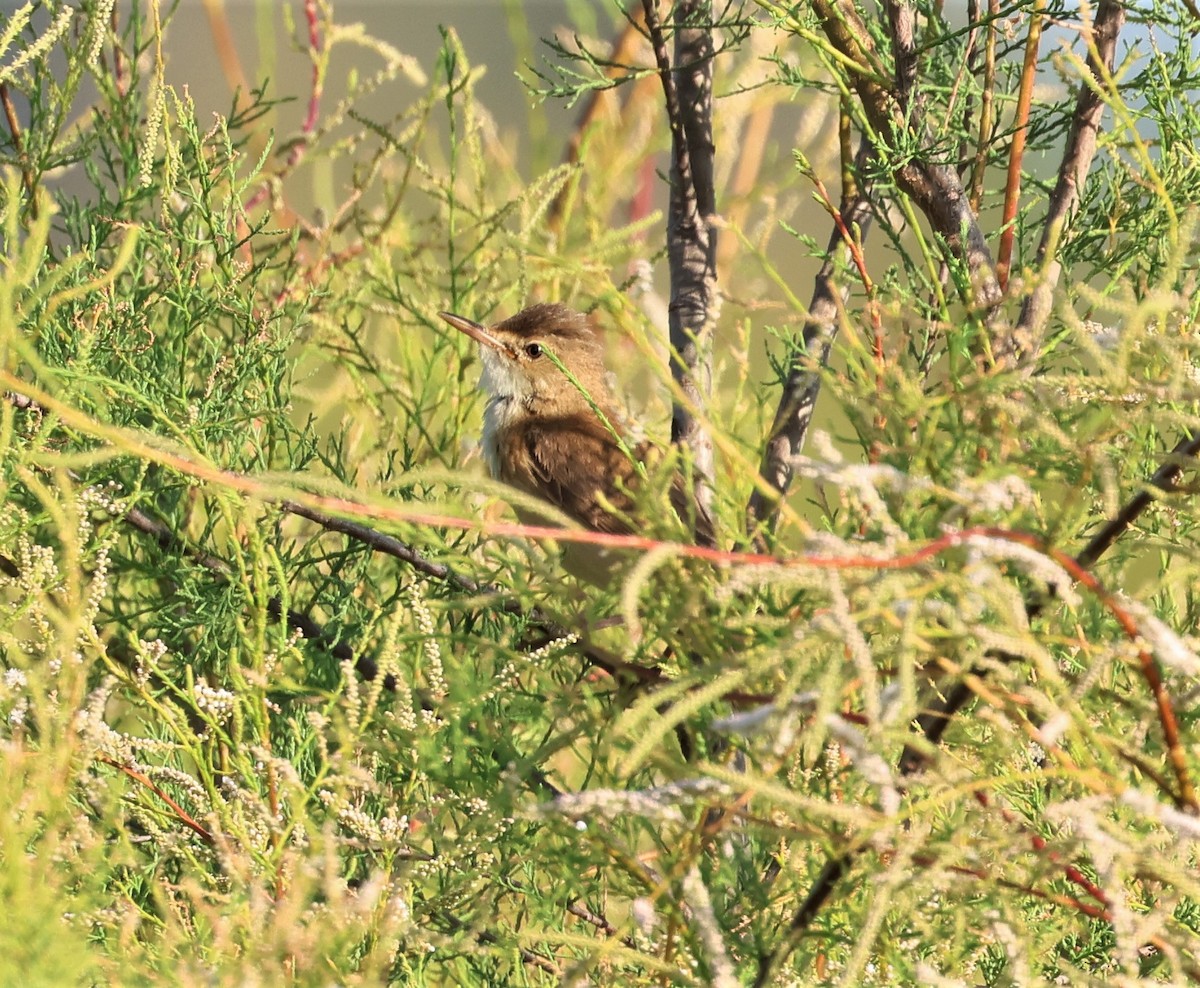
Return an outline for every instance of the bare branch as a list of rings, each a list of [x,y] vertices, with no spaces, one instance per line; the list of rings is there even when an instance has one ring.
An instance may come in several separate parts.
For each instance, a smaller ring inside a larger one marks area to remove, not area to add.
[[[1008,155],[1008,163],[998,256],[997,272],[1002,289],[1007,287],[1011,262],[1027,134],[1040,49],[1043,15],[1042,0],[1034,0],[1029,16],[1024,57],[1014,122]],[[1011,354],[1003,354],[1006,360]]]
[[[781,500],[790,487],[793,473],[792,464],[802,450],[813,415],[820,386],[820,368],[825,366],[839,326],[840,314],[849,293],[849,284],[837,287],[835,280],[837,269],[850,261],[850,248],[836,223],[830,238],[825,261],[818,273],[802,334],[802,344],[793,358],[760,465],[760,476],[769,489],[755,488],[747,507],[747,530],[753,541],[761,547],[762,535],[773,528]],[[843,226],[865,236],[871,216],[868,188],[861,180],[839,206]],[[865,140],[856,157],[856,170],[861,176],[871,151]]]
[[[28,206],[32,220],[38,220],[38,201],[35,192],[35,181],[23,140],[17,115],[6,83],[0,83],[0,104],[3,108],[4,114],[9,127],[12,143],[19,159],[23,184],[28,198]]]
[[[1154,492],[1169,493],[1178,487],[1180,477],[1185,466],[1194,466],[1196,457],[1200,452],[1200,430],[1196,430],[1179,442],[1167,459],[1152,476],[1145,487],[1136,495],[1108,522],[1095,534],[1076,558],[1081,566],[1089,568],[1128,530],[1142,513],[1157,498]]]
[[[325,529],[346,535],[376,551],[397,558],[423,574],[448,583],[469,593],[494,592],[495,589],[458,573],[448,566],[428,559],[404,542],[363,525],[338,518],[291,501],[284,501],[279,504],[280,509],[286,513],[297,515],[315,523]]]
[[[363,525],[345,520],[292,502],[283,502],[279,505],[283,511],[303,517],[330,531],[335,531],[376,551],[404,561],[423,574],[442,580],[469,593],[500,595],[500,588],[479,582],[458,573],[446,565],[429,560],[404,542]],[[584,641],[579,642],[580,653],[591,663],[622,682],[647,686],[659,683],[665,678],[659,669],[630,663],[603,649]],[[566,638],[573,633],[550,619],[537,608],[527,609],[517,599],[499,599],[497,606],[503,613],[523,615],[550,641]]]
[[[1085,37],[1090,36],[1087,66],[1092,79],[1082,81],[1055,188],[1052,194],[1037,254],[1038,278],[1024,301],[1013,337],[1020,357],[1026,358],[1034,352],[1036,336],[1040,334],[1049,316],[1053,293],[1062,271],[1057,252],[1062,234],[1078,205],[1081,190],[1094,157],[1104,104],[1098,91],[1103,79],[1113,71],[1117,38],[1125,20],[1125,8],[1121,0],[1101,0],[1093,25],[1083,27]]]
[[[702,479],[713,476],[713,443],[692,411],[704,407],[711,388],[711,340],[717,312],[716,232],[711,222],[715,207],[713,180],[714,149],[711,118],[713,50],[711,0],[678,0],[675,6],[675,71],[671,69],[656,0],[643,0],[647,28],[663,88],[672,139],[672,164],[667,246],[671,279],[669,311],[672,372],[684,396],[673,404],[672,442],[689,447],[697,473]],[[697,493],[702,510],[712,498],[706,485],[700,484]]]
[[[912,3],[889,0],[885,5],[889,26],[895,63],[896,95],[900,106],[907,111],[913,100],[917,75],[917,57],[915,39],[915,11]]]

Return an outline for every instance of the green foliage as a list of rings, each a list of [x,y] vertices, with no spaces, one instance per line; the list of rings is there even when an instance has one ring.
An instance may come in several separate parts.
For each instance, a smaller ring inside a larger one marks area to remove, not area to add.
[[[1196,825],[1180,787],[1196,770],[1192,748],[1171,752],[1146,669],[1158,669],[1186,740],[1193,731],[1198,513],[1189,491],[1150,510],[1084,586],[1046,546],[1072,551],[1137,491],[1178,437],[1196,429],[1195,161],[1194,46],[1179,19],[1151,17],[1104,95],[1110,127],[1059,255],[1070,273],[1033,372],[994,373],[980,357],[989,319],[970,307],[971,275],[895,186],[895,169],[918,154],[975,164],[980,74],[961,70],[981,40],[922,3],[919,75],[931,146],[905,134],[867,166],[881,204],[865,265],[836,271],[850,294],[833,360],[822,372],[824,410],[767,563],[736,554],[713,566],[672,542],[631,554],[624,583],[607,591],[574,584],[548,541],[497,530],[520,497],[481,476],[476,356],[436,318],[444,308],[487,320],[543,298],[593,310],[607,326],[631,415],[662,436],[672,390],[653,322],[662,215],[629,206],[669,139],[647,57],[620,67],[590,42],[552,48],[543,97],[622,99],[592,119],[566,163],[531,169],[493,125],[481,71],[449,28],[429,69],[314,3],[294,29],[321,85],[345,82],[293,140],[278,139],[282,110],[264,90],[238,94],[227,117],[203,123],[162,59],[170,5],[95,2],[8,15],[4,98],[20,93],[28,113],[5,141],[0,210],[0,659],[0,983],[61,984],[731,984],[752,980],[762,957],[788,943],[779,984],[1035,984],[1196,979]],[[806,211],[816,178],[833,185],[839,153],[818,119],[845,104],[858,132],[871,124],[848,96],[852,79],[807,9],[765,3],[720,14],[717,153],[735,149],[744,117],[777,114],[819,139],[765,158],[748,187],[721,175],[724,312],[710,421],[721,457],[715,492],[726,546],[737,539],[764,436],[792,361],[827,218]],[[996,118],[980,144],[981,217],[998,217],[1024,28],[997,36]],[[932,695],[966,673],[978,695],[936,748],[911,730]],[[798,938],[788,925],[831,854],[855,851],[851,874]],[[1030,282],[1046,189],[1029,179],[1019,215],[1015,296]],[[1054,150],[1073,106],[1064,89],[1037,105],[1030,148]],[[306,217],[303,182],[330,168],[345,182],[336,207]],[[649,480],[645,535],[678,535],[653,509],[671,475]],[[310,522],[288,504],[372,526],[348,533]],[[903,778],[895,766],[907,745],[932,758],[927,772]],[[404,106],[370,100],[401,79],[421,91]],[[390,534],[430,563],[415,566],[367,536]],[[1054,66],[1073,85],[1083,57],[1064,47]],[[1022,26],[1031,4],[1003,5],[999,20]],[[564,151],[546,143],[523,151],[554,162]],[[884,21],[870,21],[876,48],[888,51]]]

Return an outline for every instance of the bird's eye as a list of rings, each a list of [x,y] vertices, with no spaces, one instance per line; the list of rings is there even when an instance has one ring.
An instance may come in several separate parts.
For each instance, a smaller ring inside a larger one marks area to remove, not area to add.
[[[543,354],[543,347],[538,343],[535,342],[527,344],[524,348],[525,354],[531,359],[537,359]]]

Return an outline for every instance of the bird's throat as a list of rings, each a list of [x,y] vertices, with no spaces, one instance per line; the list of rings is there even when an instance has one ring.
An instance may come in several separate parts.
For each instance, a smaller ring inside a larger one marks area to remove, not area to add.
[[[508,472],[504,468],[504,459],[501,454],[501,442],[506,432],[527,419],[531,414],[524,401],[510,395],[495,395],[488,400],[485,410],[481,442],[482,450],[491,476],[506,482]]]

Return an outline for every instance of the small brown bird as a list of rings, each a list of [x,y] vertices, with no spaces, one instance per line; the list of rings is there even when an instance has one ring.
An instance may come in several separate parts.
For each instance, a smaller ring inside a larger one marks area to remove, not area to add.
[[[624,535],[631,532],[630,515],[636,511],[635,498],[646,465],[652,464],[654,448],[647,441],[631,445],[624,440],[628,432],[609,390],[601,340],[586,316],[561,304],[536,304],[491,327],[448,312],[439,313],[444,320],[478,342],[484,367],[481,385],[489,393],[481,445],[492,477],[552,504],[590,530]],[[678,516],[694,528],[698,543],[713,544],[712,522],[681,475],[671,484],[670,501]],[[596,575],[590,561],[570,568],[591,579]]]

